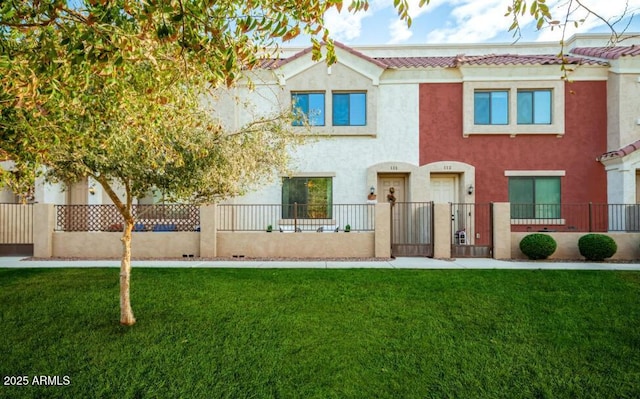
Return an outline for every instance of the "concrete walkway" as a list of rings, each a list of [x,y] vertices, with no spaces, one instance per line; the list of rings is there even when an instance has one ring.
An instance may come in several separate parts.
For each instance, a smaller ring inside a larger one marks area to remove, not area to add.
[[[138,260],[132,261],[132,267],[217,268],[313,268],[334,269],[357,268],[402,269],[509,269],[532,270],[538,269],[551,270],[633,270],[640,271],[640,263],[590,262],[526,261],[513,261],[478,258],[461,258],[450,260],[446,260],[426,258],[402,258],[380,261],[285,261],[281,260],[267,261],[242,260],[232,261],[224,260],[216,261],[200,260],[196,259],[186,260]],[[94,267],[119,267],[119,260],[29,260],[19,257],[0,257],[0,268],[44,268],[67,267],[87,268]]]

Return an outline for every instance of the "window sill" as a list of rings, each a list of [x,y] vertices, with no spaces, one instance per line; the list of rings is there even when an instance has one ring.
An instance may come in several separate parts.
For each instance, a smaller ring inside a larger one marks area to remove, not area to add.
[[[376,137],[377,135],[375,128],[364,126],[351,126],[347,127],[325,126],[312,126],[308,127],[293,127],[296,132],[303,135],[320,136],[351,136],[372,137]]]
[[[463,137],[468,137],[472,135],[509,135],[510,137],[514,137],[518,135],[526,135],[530,134],[543,135],[551,135],[561,137],[564,135],[564,129],[556,125],[474,125],[468,127],[463,132]]]
[[[511,224],[514,225],[562,225],[566,224],[566,220],[558,218],[532,218],[528,219],[511,219]]]

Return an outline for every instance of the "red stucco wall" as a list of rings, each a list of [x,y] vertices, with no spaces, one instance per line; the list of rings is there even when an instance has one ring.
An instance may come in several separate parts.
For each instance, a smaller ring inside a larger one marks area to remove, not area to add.
[[[561,138],[554,135],[518,135],[513,138],[507,135],[473,135],[467,138],[462,137],[462,83],[422,84],[420,88],[420,165],[441,161],[461,161],[476,167],[476,203],[508,201],[508,179],[504,174],[504,170],[565,170],[567,175],[561,178],[562,203],[607,203],[606,176],[603,165],[596,161],[596,157],[606,152],[607,116],[606,103],[606,81],[567,83],[565,89],[565,134]]]

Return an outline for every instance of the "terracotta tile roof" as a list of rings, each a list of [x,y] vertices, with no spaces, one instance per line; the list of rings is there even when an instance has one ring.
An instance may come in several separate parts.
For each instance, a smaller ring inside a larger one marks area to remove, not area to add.
[[[623,157],[627,155],[640,149],[640,140],[638,140],[620,149],[602,154],[601,156],[596,159],[599,161],[608,160],[610,159]]]
[[[260,63],[260,67],[267,69],[273,69],[278,68],[284,65],[302,57],[312,52],[312,47],[309,47],[289,57],[284,59],[266,59]],[[382,68],[386,70],[387,65],[356,50],[339,42],[334,41],[334,46],[377,65]]]
[[[456,57],[386,57],[384,58],[377,58],[375,59],[384,64],[389,68],[413,68],[436,67],[454,67]]]
[[[386,64],[390,68],[413,68],[436,67],[456,67],[464,65],[559,65],[563,62],[560,57],[553,55],[528,55],[506,54],[493,54],[477,56],[467,56],[462,54],[454,57],[400,57],[378,58],[376,59]],[[606,63],[575,56],[566,56],[565,60],[568,64],[577,65],[585,64],[598,65],[606,65]]]
[[[611,60],[613,59],[617,59],[624,56],[640,56],[640,45],[630,45],[632,46],[600,47],[578,47],[571,50],[572,54],[580,55],[584,56]]]
[[[475,56],[469,56],[462,54],[456,56],[402,57],[370,57],[343,44],[335,41],[335,46],[356,56],[366,60],[382,68],[453,68],[465,65],[560,65],[563,61],[558,55],[491,54]],[[606,48],[589,48],[593,50],[584,56],[565,55],[565,62],[571,65],[608,65],[605,61],[585,57],[588,56],[594,57],[595,53],[599,54],[606,53]],[[260,68],[269,69],[276,69],[310,53],[312,48],[307,48],[287,58],[273,59],[266,59],[261,62]],[[640,53],[640,49],[636,46],[633,51],[623,50],[617,51],[618,54],[626,55],[635,52]],[[575,50],[583,51],[588,48],[579,48]],[[614,48],[608,51],[613,52]]]
[[[430,56],[422,57],[418,56],[396,57],[372,57],[339,42],[334,42],[335,47],[368,61],[382,68],[452,68],[464,65],[559,65],[563,62],[560,56],[549,54],[536,54],[532,55],[520,54],[491,54],[470,56],[463,54],[455,56]],[[617,59],[624,56],[640,56],[640,45],[629,45],[631,46],[587,47],[577,47],[571,50],[564,58],[566,63],[573,65],[608,65],[607,60]],[[313,48],[309,47],[291,56],[275,59],[266,59],[261,61],[259,68],[270,69],[278,68],[311,53]]]

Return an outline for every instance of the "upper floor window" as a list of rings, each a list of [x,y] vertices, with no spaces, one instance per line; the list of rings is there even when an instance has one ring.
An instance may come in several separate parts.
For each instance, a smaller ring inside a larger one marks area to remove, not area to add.
[[[366,93],[333,93],[332,99],[333,101],[333,126],[366,126]]]
[[[312,126],[325,126],[325,94],[312,92],[306,93],[299,93],[292,93],[292,99],[294,119],[293,124],[295,126],[302,126],[306,122]]]
[[[552,118],[552,95],[551,90],[518,90],[517,99],[517,124],[551,124]]]
[[[489,81],[481,79],[476,81],[463,81],[463,138],[474,134],[491,135],[508,135],[512,137],[522,134],[539,134],[561,136],[565,134],[565,82],[560,79],[554,80],[503,80]]]
[[[509,98],[508,91],[504,90],[505,91],[476,91],[474,94],[474,121],[476,125],[504,125],[508,124],[509,116]]]

